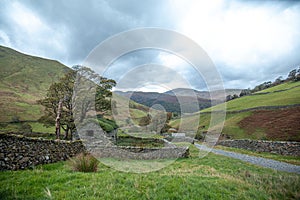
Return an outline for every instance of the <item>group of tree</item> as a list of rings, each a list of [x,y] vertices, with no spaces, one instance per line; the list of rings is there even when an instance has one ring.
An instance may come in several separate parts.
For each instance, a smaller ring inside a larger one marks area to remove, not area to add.
[[[266,89],[283,83],[285,82],[294,81],[300,81],[300,67],[297,68],[292,70],[291,70],[287,76],[287,78],[285,79],[281,76],[280,76],[273,81],[268,81],[258,85],[254,87],[255,88],[251,90],[251,94],[252,93]]]
[[[272,87],[286,82],[293,81],[300,81],[300,67],[299,67],[296,69],[291,70],[287,76],[287,78],[285,79],[281,76],[280,76],[273,81],[267,81],[260,84],[256,86],[252,89],[248,88],[249,89],[243,89],[239,95],[236,94],[232,95],[227,95],[226,97],[226,101],[228,101],[244,96],[249,95],[256,92]]]
[[[64,76],[60,78],[58,82],[52,84],[49,88],[47,92],[46,97],[38,101],[39,104],[43,105],[45,109],[44,115],[38,120],[46,126],[51,126],[55,125],[55,130],[56,138],[59,139],[61,134],[61,127],[65,132],[64,139],[72,139],[72,135],[76,130],[74,115],[75,111],[80,109],[81,115],[79,120],[82,120],[90,110],[94,108],[99,113],[103,114],[111,109],[111,98],[112,94],[111,89],[115,86],[116,82],[113,80],[105,78],[101,76],[89,68],[84,66],[76,65],[71,69],[65,72]],[[86,95],[80,95],[81,90],[74,90],[75,84],[82,83],[82,79],[89,83],[90,87],[86,87],[82,89],[89,90],[95,90],[94,94],[93,101],[86,99]],[[75,109],[77,104],[74,104],[74,101],[80,99],[81,101],[80,108]],[[79,94],[74,94],[75,91]]]

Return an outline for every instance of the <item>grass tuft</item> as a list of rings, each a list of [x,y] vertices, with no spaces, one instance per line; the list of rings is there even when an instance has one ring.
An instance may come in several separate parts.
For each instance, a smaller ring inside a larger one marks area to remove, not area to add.
[[[69,161],[69,164],[71,167],[73,171],[82,172],[97,172],[98,168],[99,161],[90,154],[86,153],[81,153],[79,154],[73,158],[72,157]]]

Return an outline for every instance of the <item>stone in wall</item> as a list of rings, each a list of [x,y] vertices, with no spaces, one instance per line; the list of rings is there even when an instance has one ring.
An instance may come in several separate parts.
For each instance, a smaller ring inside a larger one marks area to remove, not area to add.
[[[239,148],[253,151],[262,152],[266,152],[278,154],[283,155],[300,156],[300,144],[299,142],[279,141],[272,141],[252,140],[225,140],[223,141],[219,141],[218,144],[219,145],[230,147]]]
[[[126,159],[143,160],[162,159],[166,159],[173,158],[171,159],[182,158],[187,158],[189,155],[189,148],[187,147],[173,147],[153,148],[131,147],[124,147],[113,146],[109,147],[95,148],[90,152],[98,158],[105,158],[110,157],[108,158]]]

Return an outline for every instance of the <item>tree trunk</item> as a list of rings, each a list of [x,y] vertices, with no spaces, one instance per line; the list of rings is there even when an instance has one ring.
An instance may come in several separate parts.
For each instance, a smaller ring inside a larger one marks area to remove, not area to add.
[[[69,132],[70,128],[69,129],[68,125],[65,131],[65,135],[64,139],[67,140],[69,136]]]
[[[56,129],[56,139],[60,139],[60,121],[62,106],[62,99],[60,99],[58,106],[56,121],[55,125]]]
[[[70,139],[72,142],[73,138],[73,134],[71,128],[70,130]]]

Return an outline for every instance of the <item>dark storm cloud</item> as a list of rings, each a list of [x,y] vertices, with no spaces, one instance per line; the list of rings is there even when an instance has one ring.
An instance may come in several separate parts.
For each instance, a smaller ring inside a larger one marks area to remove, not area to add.
[[[221,74],[227,88],[247,88],[268,80],[273,80],[281,75],[286,75],[290,70],[295,68],[300,62],[299,54],[300,50],[300,1],[208,1],[188,0],[184,1],[152,0],[91,0],[87,1],[79,0],[55,0],[47,1],[25,0],[2,0],[0,6],[0,44],[13,48],[28,54],[35,55],[57,60],[69,66],[82,63],[86,57],[97,45],[115,34],[132,29],[143,27],[159,27],[174,30],[184,34],[199,44],[208,54]],[[159,51],[155,50],[140,52],[133,52],[124,56],[114,63],[107,73],[112,78],[118,78],[135,66],[150,63],[162,64],[168,66],[169,62],[163,62],[159,57]],[[178,64],[182,67],[172,67],[181,74],[183,78],[187,79],[194,88],[201,89],[206,87],[202,79],[214,79],[214,75],[201,79],[191,66]],[[156,74],[155,79],[166,79],[165,73]],[[130,41],[124,40],[118,47],[130,45]],[[163,41],[171,38],[159,38]]]
[[[40,19],[41,22],[57,32],[63,32],[64,37],[59,41],[65,50],[66,55],[60,55],[62,52],[57,51],[54,46],[53,50],[47,46],[39,45],[40,51],[46,51],[42,48],[47,48],[47,55],[42,55],[58,59],[64,63],[71,64],[80,63],[88,54],[93,48],[105,39],[113,35],[126,30],[139,27],[150,26],[162,26],[171,28],[172,24],[168,22],[166,26],[166,21],[170,20],[169,15],[165,16],[163,11],[167,8],[163,1],[141,1],[137,0],[133,1],[96,1],[98,0],[90,1],[59,1],[33,1],[17,1],[11,2],[7,1],[3,12],[1,12],[1,24],[5,26],[4,30],[12,46],[22,51],[36,54],[36,52],[31,52],[26,46],[34,44],[28,44],[26,40],[20,41],[19,37],[23,30],[19,28],[19,33],[13,28],[15,25],[8,13],[13,11],[13,9],[20,8],[15,12],[29,12]],[[42,43],[47,40],[51,39],[52,35],[39,35],[40,38],[34,38],[41,41],[35,41]]]

